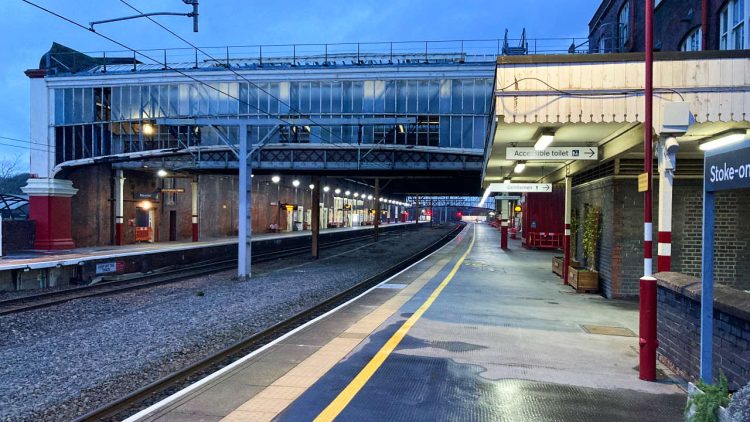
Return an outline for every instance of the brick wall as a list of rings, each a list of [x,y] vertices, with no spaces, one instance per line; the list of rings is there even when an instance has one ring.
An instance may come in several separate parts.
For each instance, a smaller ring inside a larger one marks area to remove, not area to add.
[[[585,216],[585,208],[587,204],[599,206],[602,210],[601,239],[599,243],[599,256],[596,270],[600,272],[600,287],[603,294],[607,297],[615,297],[616,289],[612,287],[616,279],[613,275],[619,273],[620,269],[619,254],[616,243],[613,239],[614,227],[616,219],[614,212],[614,178],[605,178],[574,187],[572,197],[573,212],[578,215],[579,225],[577,240],[573,257],[583,263],[583,223]]]
[[[600,257],[596,268],[600,273],[601,292],[608,298],[622,298],[638,296],[639,281],[643,271],[643,194],[637,191],[637,179],[608,177],[573,188],[573,208],[583,222],[585,204],[596,204],[602,208],[602,229],[600,243]],[[743,290],[750,289],[750,191],[740,191],[717,193],[715,235],[715,282]],[[700,276],[701,266],[702,205],[702,180],[677,179],[674,184],[673,199],[673,217],[672,270],[695,276]],[[658,185],[655,182],[653,220],[655,241],[658,231]],[[581,243],[583,228],[579,226],[578,243],[575,254],[580,260],[583,255]],[[654,241],[654,270],[656,270],[657,242]]]
[[[33,249],[33,245],[35,236],[35,225],[34,221],[29,221],[25,220],[21,221],[2,220],[2,251],[3,255],[16,251]]]
[[[662,0],[655,10],[654,17],[654,41],[655,49],[659,51],[679,51],[682,42],[690,32],[701,25],[701,0]],[[619,12],[626,1],[630,2],[631,13],[630,20],[631,37],[625,47],[625,52],[644,52],[645,38],[644,32],[645,22],[645,0],[604,0],[589,24],[589,38],[591,47],[596,48],[602,36],[611,37],[613,31],[616,27]],[[719,13],[726,0],[709,0],[709,15],[708,40],[709,50],[719,50]]]
[[[694,380],[699,377],[700,335],[700,282],[698,278],[676,273],[658,273],[656,277],[659,283],[657,292],[658,304],[657,316],[658,320],[659,359],[685,377]],[[717,378],[721,370],[726,375],[730,383],[730,388],[735,390],[750,382],[750,293],[717,284],[715,288],[713,371]]]

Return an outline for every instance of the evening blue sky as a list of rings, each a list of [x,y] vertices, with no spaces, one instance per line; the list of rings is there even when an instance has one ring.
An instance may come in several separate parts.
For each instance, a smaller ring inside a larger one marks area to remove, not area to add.
[[[449,0],[348,0],[344,1],[302,0],[275,1],[201,0],[200,5],[200,33],[193,33],[191,22],[185,17],[162,17],[158,20],[193,43],[202,46],[431,40],[482,39],[502,38],[507,27],[512,37],[518,37],[525,27],[530,38],[584,38],[587,34],[587,25],[599,3],[595,0],[497,0],[491,1]],[[119,50],[120,48],[99,37],[34,8],[19,0],[1,0],[0,5],[0,27],[4,29],[0,41],[0,85],[3,89],[3,100],[0,104],[0,136],[29,140],[29,82],[23,71],[38,66],[40,57],[46,52],[54,41],[81,51]],[[185,47],[182,42],[148,20],[103,25],[99,31],[135,49]],[[34,0],[38,4],[85,24],[91,21],[134,14],[119,0]],[[189,11],[181,0],[128,0],[135,6],[145,11]],[[28,149],[7,146],[24,144],[0,138],[0,161],[20,155],[25,170],[28,166]]]

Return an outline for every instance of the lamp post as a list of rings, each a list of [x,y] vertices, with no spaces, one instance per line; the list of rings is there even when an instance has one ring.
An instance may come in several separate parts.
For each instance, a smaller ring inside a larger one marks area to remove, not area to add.
[[[276,226],[275,230],[279,231],[280,219],[280,182],[280,176],[276,175],[272,176],[271,180],[277,187],[277,199],[276,203],[277,209],[277,213]]]

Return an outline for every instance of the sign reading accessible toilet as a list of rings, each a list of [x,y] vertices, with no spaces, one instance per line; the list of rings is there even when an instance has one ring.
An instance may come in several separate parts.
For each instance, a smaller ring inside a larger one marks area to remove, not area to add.
[[[750,145],[745,147],[715,154],[706,154],[705,161],[704,178],[706,192],[750,188]]]
[[[511,160],[598,160],[598,148],[594,147],[549,147],[541,151],[536,150],[532,147],[508,147],[506,150],[506,159]]]

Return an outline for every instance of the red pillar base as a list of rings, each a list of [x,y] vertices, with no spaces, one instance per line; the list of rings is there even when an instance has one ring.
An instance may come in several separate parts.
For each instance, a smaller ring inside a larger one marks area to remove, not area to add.
[[[192,240],[193,242],[197,242],[199,239],[199,232],[198,223],[192,223]]]
[[[115,245],[119,246],[123,244],[123,232],[124,234],[123,227],[123,223],[116,223],[115,226]]]
[[[501,248],[505,250],[506,249],[508,249],[508,222],[504,220],[501,224]]]
[[[71,198],[77,191],[72,185],[72,181],[56,179],[29,179],[26,186],[21,189],[29,195],[29,220],[35,221],[35,237],[34,248],[42,250],[52,250],[71,249],[75,247],[72,237],[71,222]]]
[[[639,307],[640,311],[639,322],[639,344],[640,348],[639,365],[639,377],[641,380],[652,381],[656,381],[656,352],[658,347],[657,330],[657,282],[655,278],[651,277],[644,277],[640,279],[640,302]]]

